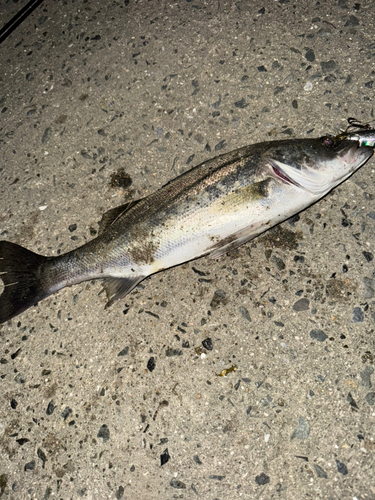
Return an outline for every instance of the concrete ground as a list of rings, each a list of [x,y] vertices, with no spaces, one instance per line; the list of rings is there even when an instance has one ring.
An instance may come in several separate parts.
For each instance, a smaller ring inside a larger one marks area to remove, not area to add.
[[[0,498],[5,499],[236,499],[375,499],[375,344],[375,272],[374,268],[375,164],[373,158],[355,175],[314,206],[237,250],[216,260],[203,258],[147,278],[136,290],[107,310],[99,281],[66,288],[1,327],[0,376]],[[316,137],[343,129],[350,115],[366,122],[373,119],[375,68],[375,3],[371,1],[198,1],[68,1],[45,2],[0,46],[0,238],[19,243],[39,253],[55,255],[77,247],[95,236],[102,213],[110,208],[151,193],[177,175],[211,157],[257,141],[294,137]],[[1,25],[26,3],[0,0]]]

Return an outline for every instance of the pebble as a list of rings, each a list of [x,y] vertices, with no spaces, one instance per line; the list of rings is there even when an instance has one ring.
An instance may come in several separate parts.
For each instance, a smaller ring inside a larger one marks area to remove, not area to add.
[[[250,322],[252,321],[248,311],[245,307],[241,306],[238,307],[240,308],[238,308],[243,318]]]
[[[350,405],[353,410],[359,410],[359,409],[355,401],[350,392],[349,392],[347,396],[347,401],[348,401]]]
[[[313,466],[318,477],[321,478],[327,479],[327,474],[319,465],[315,464],[313,464]]]
[[[323,331],[318,329],[315,329],[310,331],[310,337],[320,342],[324,342],[328,337]]]
[[[212,340],[211,338],[207,338],[201,342],[204,348],[211,351],[213,349],[213,345]]]
[[[54,411],[56,407],[53,400],[51,400],[48,404],[46,411],[47,416],[48,415],[52,415],[52,414]]]
[[[226,293],[223,290],[219,289],[217,290],[216,290],[210,304],[210,307],[214,309],[218,308],[220,305],[224,305],[227,304],[228,300],[226,297]]]
[[[293,310],[299,312],[304,311],[309,309],[309,300],[305,298],[303,298],[294,303],[293,308]]]
[[[235,102],[234,105],[236,107],[240,109],[243,109],[245,108],[250,104],[246,103],[246,102],[244,98],[243,98],[240,100]]]
[[[178,349],[168,348],[167,347],[166,354],[167,357],[180,356],[182,355],[182,350]]]
[[[151,373],[155,368],[156,364],[155,359],[154,357],[150,357],[150,358],[147,363],[147,368]]]
[[[259,485],[265,485],[269,483],[270,481],[270,477],[264,473],[261,473],[261,474],[255,477],[255,482]]]
[[[363,251],[362,253],[365,258],[367,262],[371,262],[373,259],[373,254],[371,252]]]
[[[352,318],[351,323],[360,323],[364,321],[364,314],[363,310],[359,307],[355,307],[353,311],[353,315]]]
[[[365,289],[364,298],[368,298],[369,299],[374,297],[375,295],[375,279],[367,278],[369,277],[364,277],[363,280],[364,287]]]
[[[369,389],[373,388],[372,387],[371,376],[374,372],[374,370],[372,367],[368,366],[366,366],[364,370],[361,372],[360,373],[361,381],[361,385],[366,388]]]
[[[30,471],[35,469],[35,460],[33,460],[25,464],[24,469],[26,471]]]
[[[118,357],[119,357],[123,356],[128,355],[129,349],[129,347],[127,346],[118,353]]]
[[[369,392],[366,396],[365,398],[367,402],[370,406],[373,406],[375,403],[375,392]]]
[[[307,439],[310,433],[310,430],[309,425],[307,421],[304,417],[299,417],[298,426],[293,432],[290,439],[292,440],[296,438],[301,439]]]
[[[161,464],[161,466],[165,465],[170,459],[171,458],[169,454],[167,447],[160,456]]]
[[[346,475],[348,474],[348,470],[345,464],[336,459],[336,461],[338,472],[342,474],[342,475]]]
[[[177,489],[186,489],[186,484],[181,481],[174,478],[170,480],[170,486]]]
[[[124,497],[124,493],[125,491],[123,486],[119,486],[118,490],[116,492],[115,496],[116,500],[120,500]]]
[[[103,424],[99,430],[97,436],[98,438],[102,438],[104,443],[108,441],[110,437],[110,432],[108,426],[105,424]]]

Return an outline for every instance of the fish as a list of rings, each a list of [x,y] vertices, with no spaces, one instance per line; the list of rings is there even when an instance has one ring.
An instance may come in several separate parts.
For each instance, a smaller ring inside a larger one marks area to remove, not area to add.
[[[43,256],[8,241],[0,241],[0,277],[3,283],[3,290],[0,299],[0,324],[8,321],[62,288],[90,280],[101,280],[107,295],[106,308],[129,293],[146,277],[163,270],[206,255],[215,258],[249,241],[270,228],[310,206],[350,176],[372,156],[374,150],[368,146],[360,147],[358,141],[334,138],[328,135],[317,139],[307,138],[263,142],[242,147],[206,161],[170,181],[158,190],[145,197],[111,209],[103,215],[97,237],[70,252],[56,256]]]

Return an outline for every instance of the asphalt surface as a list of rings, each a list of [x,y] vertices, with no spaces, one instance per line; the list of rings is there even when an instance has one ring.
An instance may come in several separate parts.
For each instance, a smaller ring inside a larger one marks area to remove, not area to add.
[[[363,168],[316,205],[246,245],[215,260],[203,258],[150,277],[124,299],[104,311],[105,299],[99,282],[86,283],[63,290],[0,327],[0,497],[6,499],[234,499],[375,499],[375,380],[374,369],[375,291],[374,248],[375,202],[375,162],[372,158]],[[209,158],[244,145],[271,139],[318,136],[345,128],[348,116],[367,122],[372,120],[375,73],[375,4],[371,1],[183,1],[105,1],[44,2],[0,45],[0,237],[49,256],[69,251],[95,236],[101,216],[109,208],[149,194],[179,174]],[[24,4],[0,1],[2,25]]]

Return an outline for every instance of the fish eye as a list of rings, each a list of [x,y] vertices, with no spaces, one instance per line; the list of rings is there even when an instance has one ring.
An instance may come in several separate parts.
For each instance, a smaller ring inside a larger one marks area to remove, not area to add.
[[[322,138],[322,142],[325,146],[329,147],[333,147],[335,144],[335,142],[333,138],[328,136],[326,136]]]

